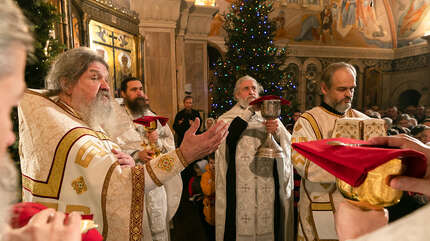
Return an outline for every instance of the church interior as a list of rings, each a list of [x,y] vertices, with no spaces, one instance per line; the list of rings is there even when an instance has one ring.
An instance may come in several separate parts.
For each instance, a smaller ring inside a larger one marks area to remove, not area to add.
[[[279,65],[288,77],[278,81],[283,96],[295,105],[285,116],[291,132],[296,112],[300,114],[321,104],[322,93],[319,86],[323,71],[332,63],[345,62],[355,67],[357,73],[355,90],[352,107],[366,114],[379,112],[379,118],[389,115],[388,111],[395,106],[399,111],[417,115],[418,122],[422,123],[430,117],[430,0],[272,0],[269,18],[277,28],[272,41],[277,48],[285,50],[286,57]],[[132,75],[143,81],[144,92],[149,96],[151,110],[159,116],[167,117],[171,130],[176,114],[184,108],[184,97],[192,95],[194,109],[198,111],[204,122],[211,117],[219,117],[211,114],[218,105],[214,103],[217,80],[216,62],[228,58],[228,33],[225,29],[226,17],[231,9],[248,0],[47,0],[19,1],[26,14],[34,3],[49,5],[50,13],[37,12],[33,14],[42,16],[46,14],[54,19],[44,34],[48,36],[44,41],[37,40],[43,56],[48,60],[63,51],[81,47],[89,47],[101,55],[109,66],[110,89],[115,97],[120,97],[121,80]],[[182,203],[171,226],[171,241],[189,240],[190,235],[204,239],[203,226],[199,223],[201,213],[188,200],[188,185],[184,184]],[[46,88],[50,85],[41,76],[26,83],[29,88]],[[44,26],[35,18],[29,17],[36,29]]]
[[[363,1],[363,6],[344,5],[350,1],[334,0],[275,0],[273,4],[273,11],[270,16],[276,24],[275,46],[287,48],[287,57],[282,67],[288,69],[296,88],[288,93],[289,98],[297,101],[297,109],[302,112],[320,103],[318,83],[324,68],[330,63],[342,61],[352,64],[357,70],[357,86],[352,107],[362,110],[375,105],[383,109],[393,106],[403,109],[408,106],[430,105],[429,72],[429,43],[430,23],[429,4],[426,0],[409,1],[371,0]],[[183,108],[183,97],[189,93],[193,96],[195,109],[199,110],[204,120],[209,116],[211,105],[211,86],[217,81],[210,63],[227,52],[225,41],[226,33],[223,28],[224,16],[231,8],[232,0],[48,0],[62,16],[50,34],[68,49],[83,46],[88,46],[98,51],[110,65],[111,85],[113,91],[118,90],[121,77],[125,75],[132,75],[144,79],[145,89],[151,100],[151,108],[159,114],[168,117],[171,125],[176,113]],[[327,8],[331,15],[331,24],[322,31],[321,14]]]

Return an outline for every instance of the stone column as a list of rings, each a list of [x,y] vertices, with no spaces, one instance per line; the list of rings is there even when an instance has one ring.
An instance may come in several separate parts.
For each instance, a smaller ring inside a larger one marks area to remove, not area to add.
[[[150,99],[151,108],[159,115],[168,117],[170,126],[173,124],[173,120],[176,114],[178,105],[177,100],[176,68],[175,41],[176,24],[179,18],[181,0],[131,0],[131,9],[139,13],[140,22],[139,31],[144,38],[143,51],[145,89]]]
[[[179,72],[184,73],[182,83],[177,85],[183,86],[187,84],[192,86],[192,94],[194,102],[194,108],[205,113],[201,118],[206,118],[208,111],[208,61],[207,50],[208,34],[210,30],[211,21],[214,15],[219,10],[215,7],[194,5],[189,9],[187,25],[184,32],[183,45],[178,45],[177,53],[182,52],[183,54],[183,62],[177,63],[181,68]],[[184,89],[178,89],[179,96],[183,97]],[[182,98],[177,101],[182,105]],[[180,41],[181,36],[178,36],[177,42]]]
[[[181,110],[183,107],[183,98],[186,96],[184,92],[186,80],[185,57],[185,34],[188,24],[190,10],[194,5],[194,0],[188,0],[183,2],[181,9],[180,18],[177,29],[176,42],[176,57],[177,79],[177,94],[178,110]]]

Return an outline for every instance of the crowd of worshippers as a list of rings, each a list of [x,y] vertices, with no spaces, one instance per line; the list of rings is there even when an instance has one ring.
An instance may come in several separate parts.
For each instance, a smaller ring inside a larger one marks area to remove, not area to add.
[[[391,106],[384,110],[381,109],[376,105],[363,109],[363,113],[372,118],[383,119],[385,122],[386,133],[388,136],[402,134],[406,134],[415,137],[425,144],[430,144],[430,106],[417,105],[417,106],[410,105],[401,110],[395,106]],[[292,133],[294,124],[302,113],[296,109],[285,119],[288,120],[285,127]]]
[[[385,110],[381,110],[378,106],[373,106],[364,110],[364,113],[370,117],[375,118],[381,119],[382,118],[385,122],[385,126],[387,131],[387,135],[391,135],[406,134],[414,137],[418,139],[425,144],[430,144],[430,106],[417,105],[417,106],[410,105],[401,110],[395,106],[390,107]]]

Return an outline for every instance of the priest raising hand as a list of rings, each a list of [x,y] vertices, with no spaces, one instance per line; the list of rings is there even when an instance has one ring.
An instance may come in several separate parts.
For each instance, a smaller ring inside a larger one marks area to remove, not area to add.
[[[200,118],[196,118],[191,126],[185,133],[184,138],[179,148],[183,154],[184,157],[187,162],[190,163],[195,160],[202,158],[216,151],[221,142],[224,140],[228,133],[228,127],[230,126],[223,121],[218,122],[204,133],[196,136],[196,132],[200,125]],[[215,133],[223,133],[223,135],[218,135]]]
[[[19,104],[21,159],[23,183],[23,200],[30,202],[42,202],[66,212],[73,210],[93,215],[94,221],[106,241],[115,240],[141,240],[146,232],[147,219],[144,215],[145,197],[148,193],[168,183],[193,161],[203,157],[216,149],[218,144],[224,139],[227,131],[227,125],[221,122],[211,130],[202,135],[195,135],[199,121],[195,122],[185,137],[184,144],[177,149],[169,150],[143,164],[136,165],[130,157],[122,152],[125,141],[119,142],[116,135],[128,138],[137,135],[137,142],[142,143],[141,137],[131,125],[126,125],[117,119],[120,114],[110,93],[109,65],[95,51],[88,48],[81,47],[69,50],[59,55],[53,64],[47,78],[51,90],[46,94],[27,90]]]

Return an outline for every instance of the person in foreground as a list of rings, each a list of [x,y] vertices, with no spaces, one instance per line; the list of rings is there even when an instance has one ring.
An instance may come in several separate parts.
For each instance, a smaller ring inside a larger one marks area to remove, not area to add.
[[[386,241],[395,240],[408,240],[421,241],[428,240],[430,236],[430,230],[428,227],[428,221],[430,217],[430,206],[428,205],[421,208],[409,215],[404,217],[393,223],[387,225],[388,218],[384,210],[364,210],[345,201],[339,204],[336,214],[335,212],[336,228],[340,240],[350,240],[365,241],[382,240]],[[395,176],[390,179],[389,184],[392,188],[405,191],[420,193],[424,195],[428,198],[430,197],[430,147],[422,143],[418,140],[412,137],[405,135],[399,135],[387,137],[377,137],[369,140],[369,143],[376,145],[384,145],[396,147],[412,149],[424,153],[427,159],[427,168],[425,176],[421,179],[404,176]]]
[[[293,149],[292,152],[292,162],[295,168],[302,178],[300,186],[300,200],[298,204],[298,231],[297,236],[299,240],[313,240],[318,239],[337,240],[333,214],[336,209],[336,205],[343,199],[340,193],[336,188],[335,177]],[[323,101],[321,105],[304,112],[296,122],[293,130],[292,139],[292,143],[310,141],[331,138],[334,130],[336,120],[346,118],[368,118],[366,115],[352,108],[351,106],[356,86],[356,70],[352,65],[342,62],[331,64],[327,67],[322,76],[320,86],[323,97]]]
[[[31,52],[33,41],[29,28],[26,23],[27,21],[14,1],[10,0],[0,0],[0,197],[0,240],[7,241],[73,241],[77,241],[81,240],[80,226],[81,216],[77,213],[73,213],[68,217],[67,222],[64,214],[53,209],[47,209],[37,214],[32,218],[31,222],[19,229],[12,229],[8,224],[10,217],[9,205],[15,200],[18,189],[17,180],[17,171],[12,161],[7,152],[7,147],[14,143],[15,136],[12,130],[12,126],[10,115],[12,107],[16,106],[22,95],[25,87],[24,76],[24,72],[27,52]]]
[[[234,96],[238,103],[230,110],[220,116],[218,120],[230,122],[229,135],[216,152],[215,161],[215,173],[216,190],[215,211],[216,241],[223,241],[237,240],[246,241],[255,241],[264,240],[268,241],[293,240],[293,205],[292,201],[293,177],[293,171],[290,156],[290,140],[291,136],[279,119],[264,120],[258,107],[248,105],[254,100],[258,98],[262,88],[255,79],[249,76],[243,76],[237,80],[234,91]],[[273,159],[256,157],[256,153],[259,146],[264,142],[267,132],[272,133],[275,139],[280,145],[284,156]]]
[[[143,240],[143,214],[145,194],[168,181],[193,161],[203,157],[215,150],[227,134],[227,125],[221,122],[202,135],[194,135],[200,123],[196,121],[187,132],[180,147],[151,160],[144,165],[135,163],[131,156],[122,152],[118,144],[113,142],[103,129],[111,121],[116,122],[112,110],[112,98],[110,93],[108,64],[95,51],[83,47],[70,50],[58,56],[47,77],[49,93],[41,93],[27,90],[18,107],[20,130],[20,152],[24,201],[37,202],[67,213],[77,211],[86,214],[93,215],[93,219],[105,240]]]

